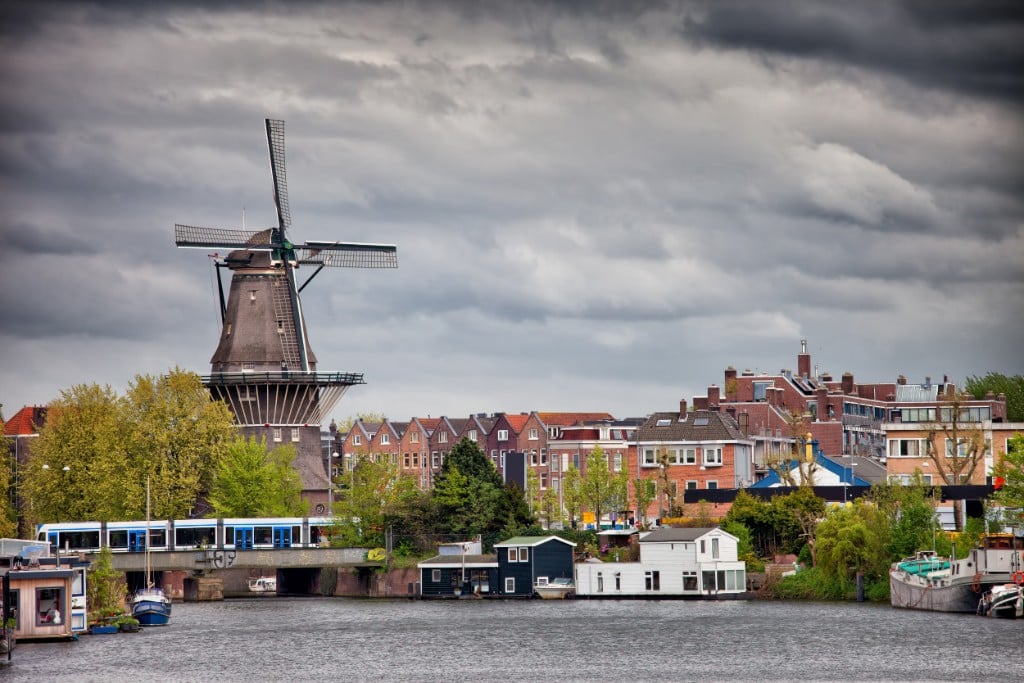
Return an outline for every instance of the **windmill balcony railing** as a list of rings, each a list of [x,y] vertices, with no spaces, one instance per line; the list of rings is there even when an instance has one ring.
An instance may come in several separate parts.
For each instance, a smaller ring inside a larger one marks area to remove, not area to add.
[[[365,383],[362,373],[327,373],[307,372],[283,370],[279,372],[232,372],[216,373],[202,376],[201,380],[204,386],[247,385],[257,385],[291,383],[298,384],[315,384],[319,386],[353,385]]]

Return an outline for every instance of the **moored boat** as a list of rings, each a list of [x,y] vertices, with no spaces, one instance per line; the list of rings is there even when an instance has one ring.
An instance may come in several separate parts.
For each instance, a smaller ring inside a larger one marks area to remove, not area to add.
[[[162,626],[168,624],[171,614],[171,600],[160,587],[148,586],[141,589],[134,594],[131,601],[132,605],[132,614],[142,626]]]
[[[890,583],[891,603],[893,607],[946,612],[977,612],[981,595],[995,586],[1011,582],[1021,573],[1024,538],[1009,534],[994,534],[985,537],[979,546],[970,550],[965,558],[953,559],[938,557],[934,551],[922,551],[893,565],[890,570]]]
[[[276,582],[276,577],[259,576],[261,577],[249,579],[248,584],[248,588],[250,592],[259,593],[276,593],[277,589]]]
[[[544,583],[537,582],[534,587],[535,593],[543,599],[562,599],[573,594],[575,587],[573,580],[569,578],[556,578]]]
[[[1019,618],[1024,617],[1024,587],[1015,583],[1009,583],[995,586],[983,595],[978,604],[977,611],[978,615],[1000,618]]]

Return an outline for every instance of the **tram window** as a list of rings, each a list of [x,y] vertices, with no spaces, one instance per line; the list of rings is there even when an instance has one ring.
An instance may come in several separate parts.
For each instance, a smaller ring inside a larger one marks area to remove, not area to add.
[[[224,526],[224,545],[235,545],[235,526]]]
[[[166,547],[166,529],[150,529],[149,534],[149,543],[151,548]]]
[[[215,527],[198,527],[194,528],[175,528],[175,547],[184,548],[192,547],[196,548],[209,547],[215,545]]]
[[[258,526],[254,528],[254,544],[261,544],[270,545],[272,542],[272,527],[268,526]]]
[[[128,532],[124,529],[119,529],[109,531],[109,546],[113,549],[127,549],[128,545]]]

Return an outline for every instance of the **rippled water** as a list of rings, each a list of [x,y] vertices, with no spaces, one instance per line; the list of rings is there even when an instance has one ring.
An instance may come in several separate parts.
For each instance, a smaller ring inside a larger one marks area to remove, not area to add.
[[[915,680],[1016,681],[1024,680],[1024,622],[898,610],[878,605],[771,602],[609,601],[426,601],[325,598],[266,598],[175,604],[171,626],[132,634],[87,636],[71,643],[19,643],[11,663],[0,665],[0,680],[145,681],[424,681],[521,681],[850,680],[908,681]]]

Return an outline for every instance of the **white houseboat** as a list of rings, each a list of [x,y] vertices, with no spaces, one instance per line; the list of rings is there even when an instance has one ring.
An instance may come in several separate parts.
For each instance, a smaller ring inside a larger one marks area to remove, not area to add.
[[[628,597],[667,598],[671,597],[714,598],[736,597],[746,591],[745,562],[738,560],[738,539],[719,528],[671,528],[665,527],[640,536],[640,562],[584,562],[575,565],[575,596],[590,598],[604,597],[613,598]]]

